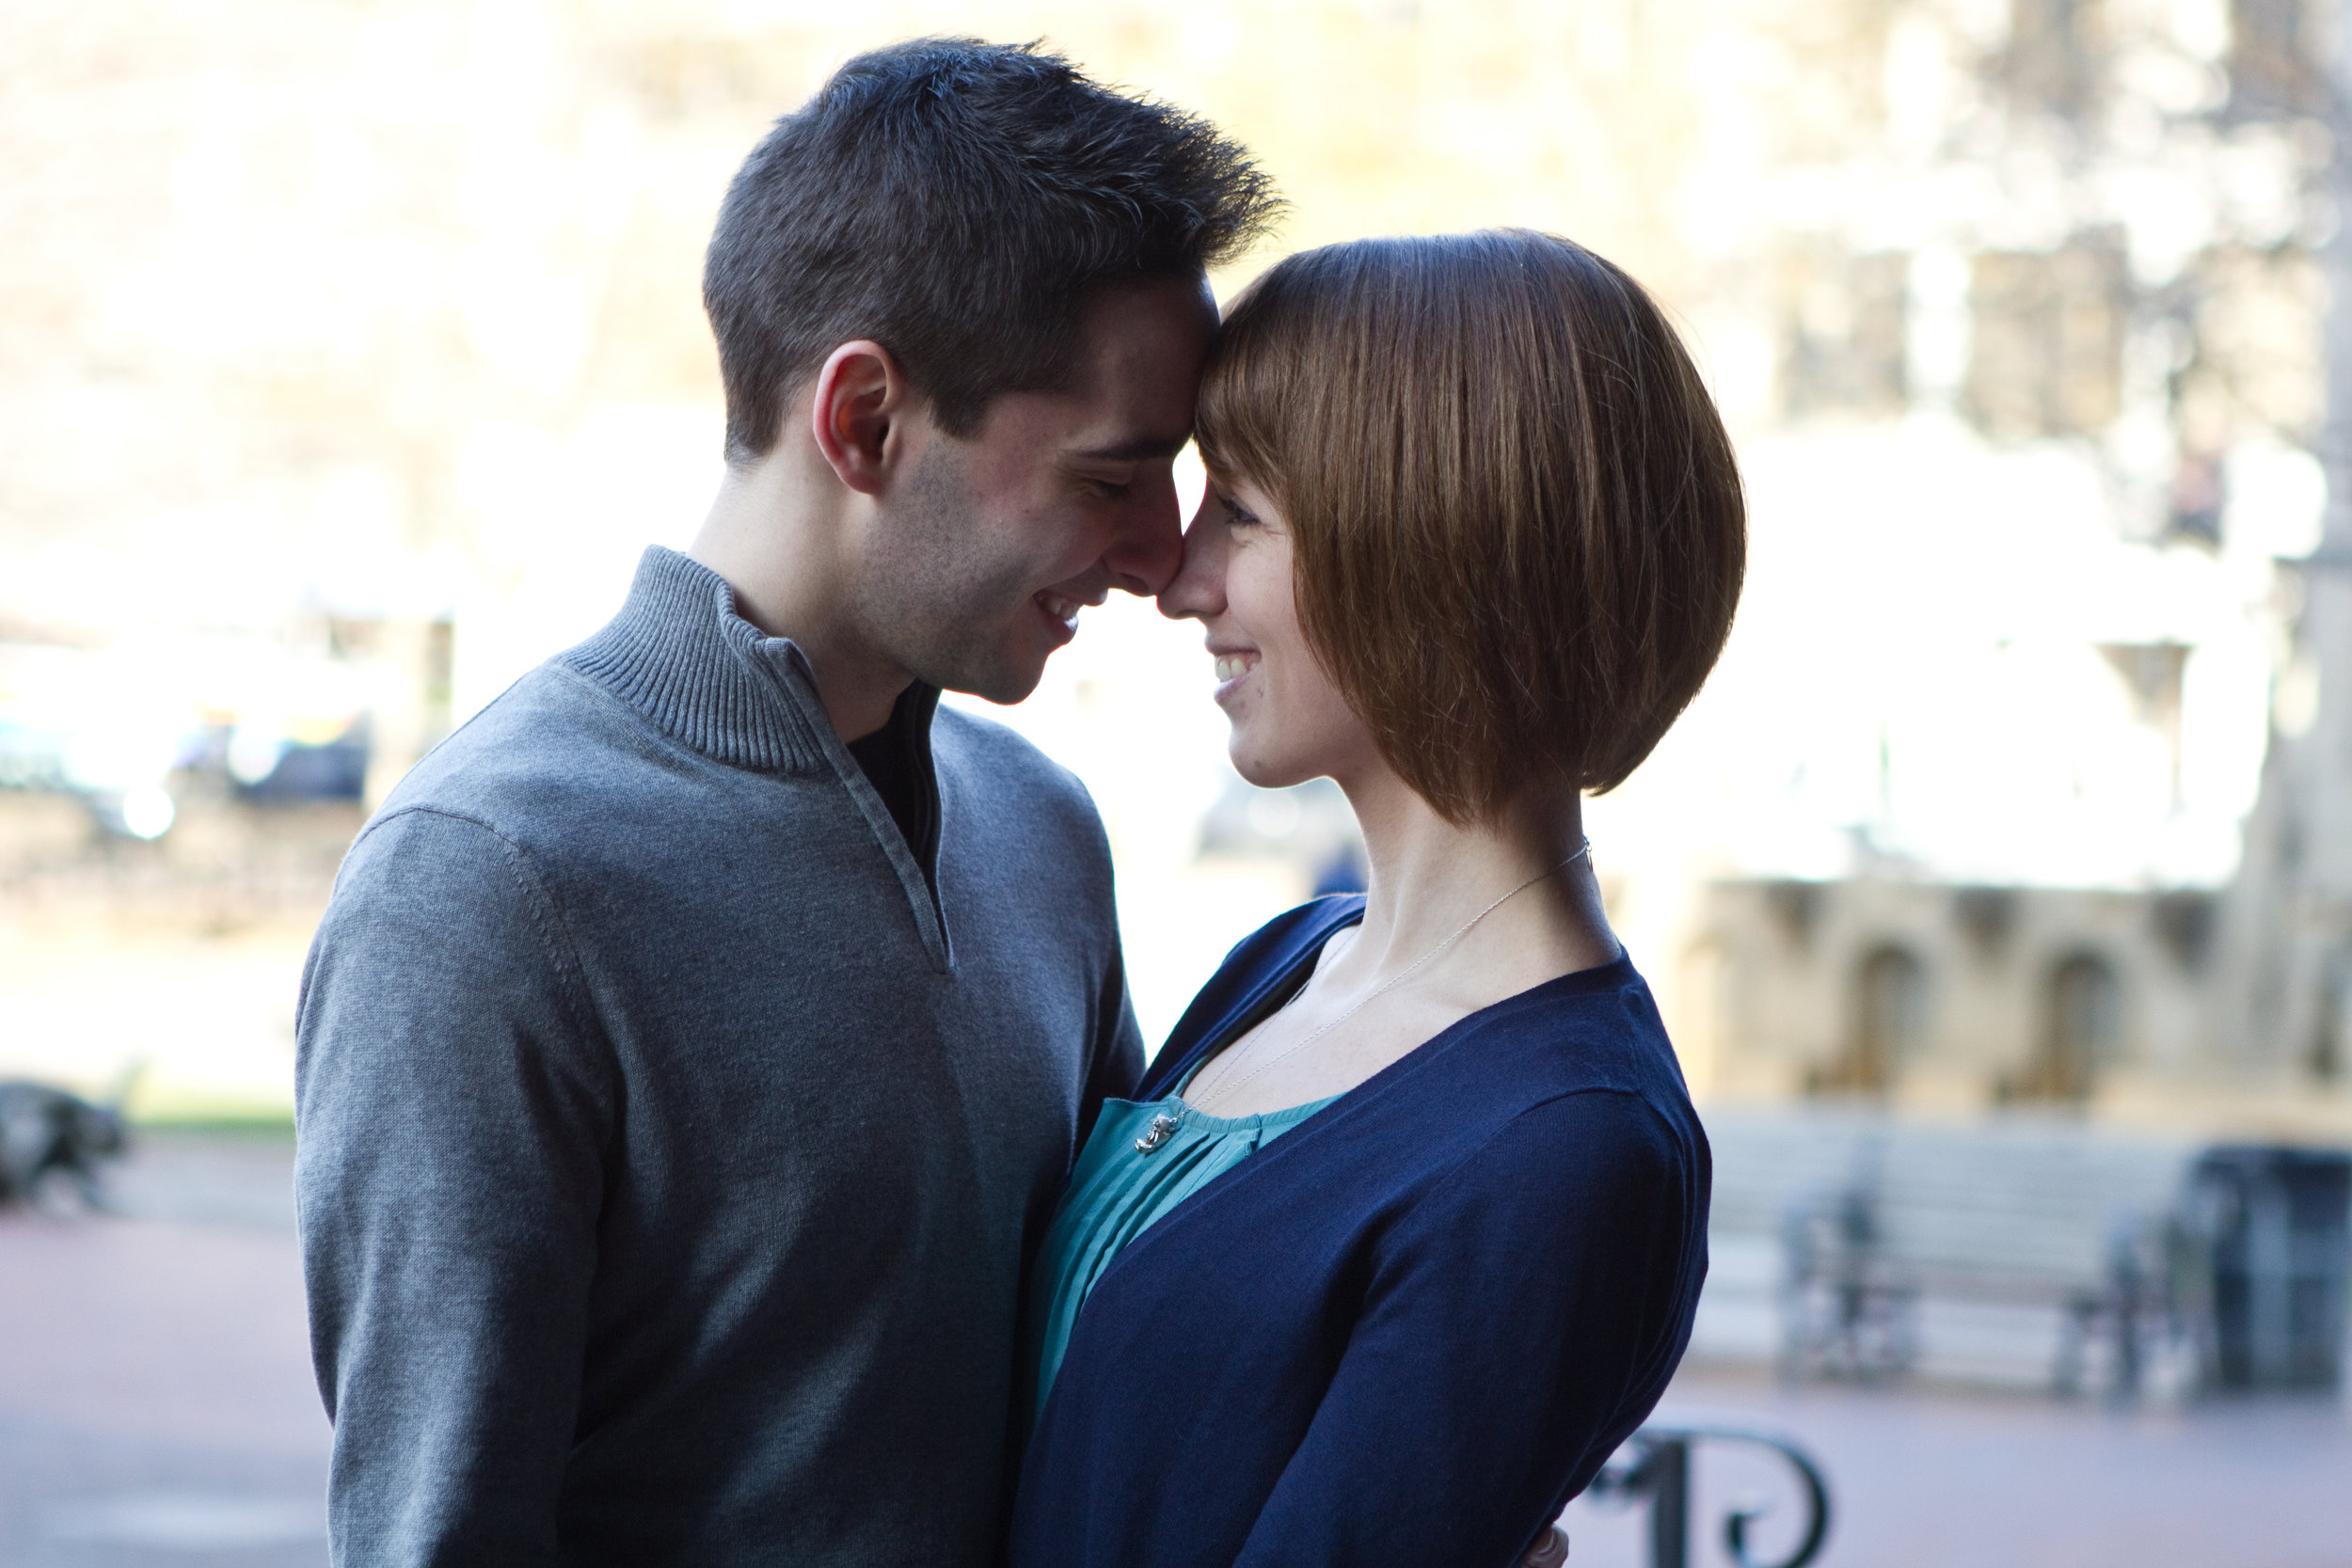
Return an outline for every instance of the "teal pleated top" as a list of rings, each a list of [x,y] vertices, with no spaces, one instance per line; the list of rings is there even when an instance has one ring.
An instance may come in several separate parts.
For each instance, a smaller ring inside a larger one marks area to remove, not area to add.
[[[1086,1297],[1121,1249],[1192,1194],[1335,1101],[1338,1096],[1259,1115],[1226,1118],[1207,1115],[1185,1103],[1179,1093],[1150,1103],[1106,1099],[1046,1232],[1031,1280],[1031,1323],[1025,1337],[1035,1371],[1033,1414],[1042,1410]]]

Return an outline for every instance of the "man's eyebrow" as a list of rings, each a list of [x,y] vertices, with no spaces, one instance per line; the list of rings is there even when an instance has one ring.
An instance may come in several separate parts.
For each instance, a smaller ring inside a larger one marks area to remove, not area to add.
[[[1175,456],[1190,440],[1190,432],[1170,436],[1156,436],[1137,437],[1110,446],[1075,451],[1068,455],[1079,460],[1107,462],[1129,462]]]

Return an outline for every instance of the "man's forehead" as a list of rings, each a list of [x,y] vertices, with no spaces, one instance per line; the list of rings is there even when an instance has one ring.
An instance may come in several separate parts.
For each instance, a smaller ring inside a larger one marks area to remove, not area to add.
[[[1195,382],[1180,372],[1151,391],[1108,389],[1098,381],[1079,390],[1003,393],[993,401],[974,438],[993,451],[1000,460],[1021,462],[1041,461],[1112,466],[1173,458],[1190,441]]]
[[[1189,441],[1199,377],[1217,320],[1205,288],[1168,278],[1121,286],[1092,300],[1084,317],[1083,337],[1069,385],[1059,389],[1004,393],[991,401],[982,436],[1060,461],[1117,464],[1170,459]]]
[[[1188,439],[1199,376],[1216,326],[1215,305],[1204,285],[1177,278],[1122,286],[1097,296],[1087,311],[1080,374],[1069,395],[1087,407],[1090,428],[1073,435],[1074,455],[1109,462],[1172,457]]]

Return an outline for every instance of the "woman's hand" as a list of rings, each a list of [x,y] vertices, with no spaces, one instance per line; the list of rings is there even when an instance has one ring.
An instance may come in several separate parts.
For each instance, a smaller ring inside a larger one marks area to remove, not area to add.
[[[1566,1562],[1569,1553],[1568,1536],[1555,1525],[1528,1552],[1520,1561],[1519,1568],[1559,1568]]]

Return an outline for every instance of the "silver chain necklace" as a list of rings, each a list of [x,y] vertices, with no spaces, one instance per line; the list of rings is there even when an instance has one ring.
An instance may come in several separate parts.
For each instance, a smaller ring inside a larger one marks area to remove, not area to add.
[[[1577,850],[1505,893],[1404,970],[1372,991],[1344,1012],[1236,1079],[1229,1072],[1210,1089],[1189,1098],[1194,1108],[1204,1110],[1213,1100],[1226,1097],[1354,1017],[1357,1013],[1403,982],[1452,946],[1505,902],[1588,853],[1591,844],[1586,837]]]

